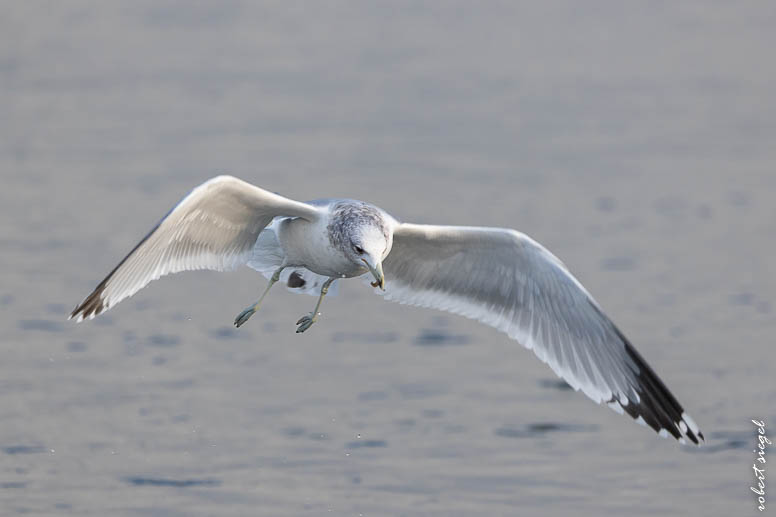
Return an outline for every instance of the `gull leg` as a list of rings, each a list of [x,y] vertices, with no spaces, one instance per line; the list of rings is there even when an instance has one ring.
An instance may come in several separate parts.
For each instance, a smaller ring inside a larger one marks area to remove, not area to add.
[[[324,297],[327,293],[330,285],[337,278],[331,277],[322,285],[321,292],[316,305],[314,311],[308,315],[302,316],[297,322],[298,327],[295,333],[302,333],[308,329],[316,322],[319,315],[319,309]]]
[[[243,310],[235,319],[234,324],[238,328],[244,324],[259,308],[262,302],[274,284],[279,280],[281,272],[285,269],[284,265],[274,272],[269,281],[269,283],[265,290],[257,302]]]

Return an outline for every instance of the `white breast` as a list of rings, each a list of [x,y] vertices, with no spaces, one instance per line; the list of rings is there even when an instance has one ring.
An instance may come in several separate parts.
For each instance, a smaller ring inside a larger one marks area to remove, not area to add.
[[[347,258],[341,250],[333,248],[328,236],[328,218],[322,218],[318,221],[312,223],[302,219],[295,218],[280,221],[277,227],[278,240],[287,257],[287,265],[304,267],[315,273],[332,277],[354,277],[365,273],[367,269],[356,265]]]

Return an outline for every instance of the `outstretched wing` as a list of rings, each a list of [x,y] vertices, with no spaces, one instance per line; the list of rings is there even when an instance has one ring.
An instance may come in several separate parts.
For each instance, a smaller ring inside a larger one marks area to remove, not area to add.
[[[69,316],[79,321],[98,315],[135,293],[150,282],[167,274],[188,270],[207,269],[222,271],[232,269],[248,261],[259,234],[276,216],[300,217],[312,221],[320,216],[316,207],[279,196],[231,176],[218,176],[197,187],[170,211]]]
[[[639,422],[650,426],[663,436],[671,435],[683,442],[684,437],[697,444],[704,439],[697,426],[641,356],[605,314],[591,296],[558,259],[542,246],[525,235],[510,229],[399,224],[395,230],[392,250],[383,262],[386,279],[385,299],[403,303],[439,309],[473,318],[500,330],[530,349],[576,390],[581,390],[596,403],[605,402],[618,413],[625,412]]]

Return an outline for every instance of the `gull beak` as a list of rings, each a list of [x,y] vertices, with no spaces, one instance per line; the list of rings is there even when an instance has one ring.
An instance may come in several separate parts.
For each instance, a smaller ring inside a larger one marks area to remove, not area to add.
[[[383,290],[385,290],[385,280],[382,266],[382,262],[376,262],[376,265],[371,264],[367,259],[362,259],[375,279],[375,282],[370,282],[373,287],[379,287]]]

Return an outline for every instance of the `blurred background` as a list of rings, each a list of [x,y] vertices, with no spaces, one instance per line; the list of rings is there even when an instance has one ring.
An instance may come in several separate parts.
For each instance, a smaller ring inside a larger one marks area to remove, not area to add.
[[[766,431],[776,436],[774,361],[776,138],[776,8],[772,2],[232,2],[24,2],[0,4],[0,487],[2,514],[203,516],[386,515],[742,515],[753,510],[754,418],[766,420]],[[359,282],[341,284],[338,297],[325,300],[322,320],[304,335],[296,335],[294,323],[315,301],[277,288],[251,322],[236,332],[230,322],[266,285],[254,271],[184,273],[156,282],[98,319],[77,326],[65,316],[172,206],[196,184],[225,172],[299,200],[336,196],[370,200],[404,221],[513,227],[541,241],[566,263],[634,343],[706,433],[706,447],[680,447],[573,392],[526,349],[490,328],[449,314],[388,304]]]

